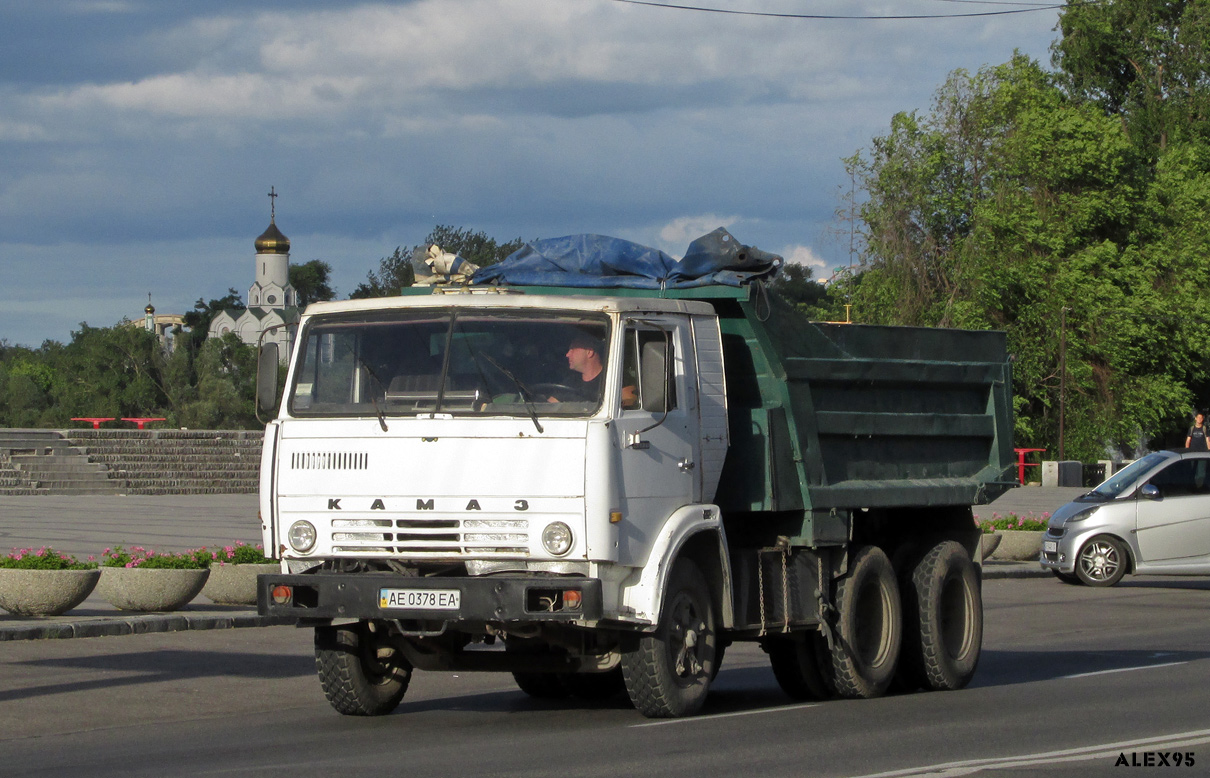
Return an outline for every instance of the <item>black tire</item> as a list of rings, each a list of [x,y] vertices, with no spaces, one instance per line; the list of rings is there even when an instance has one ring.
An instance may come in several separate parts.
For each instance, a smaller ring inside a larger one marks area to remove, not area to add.
[[[901,646],[902,624],[900,596],[893,567],[883,550],[873,546],[865,546],[858,551],[851,560],[848,573],[837,585],[834,600],[838,615],[834,626],[831,653],[823,677],[830,678],[840,696],[851,698],[870,698],[884,695],[894,678]]]
[[[691,715],[701,709],[706,699],[716,660],[716,640],[714,612],[708,586],[698,567],[691,560],[683,559],[676,563],[670,575],[659,622],[655,631],[641,635],[622,652],[622,668],[626,689],[636,709],[649,718],[670,718]]]
[[[620,667],[604,673],[570,673],[563,675],[561,679],[566,692],[579,699],[595,701],[605,701],[622,694],[626,691],[624,678]]]
[[[1116,585],[1125,574],[1128,563],[1127,551],[1121,541],[1109,535],[1098,535],[1086,542],[1077,555],[1075,569],[1078,579],[1086,585],[1094,587],[1110,587]]]
[[[1067,574],[1052,570],[1053,575],[1062,583],[1070,585],[1080,585],[1083,583],[1077,575]]]
[[[390,644],[371,621],[351,625],[316,627],[314,638],[317,673],[325,695],[333,708],[343,715],[376,716],[391,713],[402,700],[410,682],[412,667],[399,650]]]
[[[567,697],[569,692],[563,682],[563,673],[519,672],[512,672],[514,679],[520,689],[529,696],[538,699],[559,699]]]
[[[782,637],[770,639],[765,644],[776,680],[785,693],[795,700],[824,700],[833,697],[833,688],[823,668],[821,652],[827,653],[827,646],[818,632],[794,637]]]
[[[965,687],[974,675],[981,652],[983,617],[980,583],[975,566],[965,548],[953,541],[945,541],[936,545],[916,564],[904,593],[904,633],[899,675],[919,687],[932,690],[953,690]]]

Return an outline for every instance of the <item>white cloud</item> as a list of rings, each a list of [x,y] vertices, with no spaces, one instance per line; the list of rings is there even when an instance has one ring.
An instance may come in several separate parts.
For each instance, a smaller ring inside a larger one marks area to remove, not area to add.
[[[708,233],[720,227],[729,228],[741,219],[737,216],[722,216],[713,214],[679,217],[659,228],[658,237],[661,249],[666,246],[679,254],[691,241]],[[671,252],[668,248],[664,250]]]
[[[811,268],[813,278],[818,281],[826,281],[831,275],[830,264],[812,248],[804,245],[789,245],[782,249],[780,253],[787,262],[796,263]]]

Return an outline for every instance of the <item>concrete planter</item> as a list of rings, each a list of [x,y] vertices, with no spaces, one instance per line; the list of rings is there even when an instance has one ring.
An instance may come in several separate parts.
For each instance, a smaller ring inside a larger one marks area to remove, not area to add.
[[[209,569],[164,569],[104,567],[96,590],[97,594],[119,610],[138,611],[170,611],[179,609],[195,598],[202,591],[209,575]]]
[[[1042,539],[1046,531],[1003,530],[998,533],[1001,537],[1000,544],[991,555],[992,559],[1004,561],[1036,561],[1040,558]]]
[[[37,616],[52,616],[59,615],[77,606],[87,598],[97,584],[101,574],[100,569],[84,570],[35,570],[0,568],[0,607],[14,615]]]
[[[989,558],[998,547],[1001,541],[1001,534],[985,534],[981,536],[980,548],[981,554],[980,560],[985,560]]]
[[[217,604],[230,605],[255,605],[257,601],[257,575],[281,572],[277,563],[267,564],[214,564],[210,567],[210,576],[200,594]]]

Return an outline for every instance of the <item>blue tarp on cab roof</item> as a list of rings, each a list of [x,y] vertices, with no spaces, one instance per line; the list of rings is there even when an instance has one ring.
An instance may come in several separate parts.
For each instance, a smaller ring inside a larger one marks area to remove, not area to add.
[[[677,260],[662,251],[625,240],[600,235],[584,234],[531,242],[497,264],[477,270],[470,279],[473,284],[534,286],[653,288],[687,288],[711,285],[741,286],[757,278],[771,278],[784,261],[781,257],[740,243],[722,227],[691,242],[682,260]]]

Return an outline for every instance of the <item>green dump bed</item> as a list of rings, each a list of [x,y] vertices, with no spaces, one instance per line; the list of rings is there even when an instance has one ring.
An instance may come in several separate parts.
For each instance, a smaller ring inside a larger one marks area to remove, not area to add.
[[[735,289],[732,297],[707,298],[720,314],[732,440],[716,500],[725,511],[793,511],[980,504],[990,501],[1012,485],[1011,369],[1002,332],[814,323],[774,295],[751,294]]]

